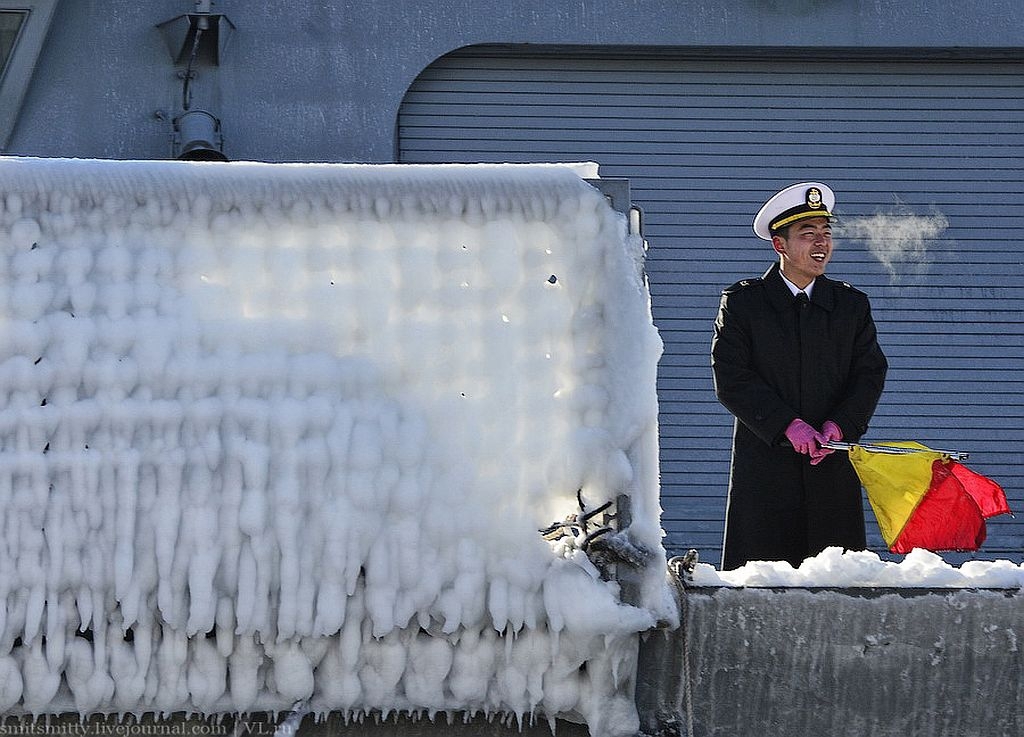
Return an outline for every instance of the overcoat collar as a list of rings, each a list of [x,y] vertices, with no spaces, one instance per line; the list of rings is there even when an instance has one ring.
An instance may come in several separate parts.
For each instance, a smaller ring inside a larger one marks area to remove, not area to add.
[[[775,262],[765,273],[762,278],[765,283],[770,302],[777,311],[791,309],[793,302],[793,296],[781,277],[779,264]],[[819,276],[816,280],[810,299],[811,303],[831,312],[834,306],[835,298],[834,290],[836,285],[825,276]]]

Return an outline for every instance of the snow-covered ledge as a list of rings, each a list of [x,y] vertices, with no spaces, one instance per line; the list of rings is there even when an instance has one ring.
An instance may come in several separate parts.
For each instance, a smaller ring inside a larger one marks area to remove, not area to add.
[[[656,368],[662,345],[651,320],[641,238],[584,178],[598,175],[594,165],[387,166],[34,160],[0,159],[0,623],[0,714],[211,714],[298,709],[352,716],[386,713],[511,715],[517,724],[565,718],[585,722],[593,735],[632,735],[638,724],[633,698],[638,634],[675,615],[665,585],[659,521]],[[611,528],[602,540],[641,555],[629,602],[623,600],[612,562],[595,563],[585,549],[602,526]],[[540,534],[553,523],[603,508],[601,516]]]
[[[917,549],[898,562],[883,561],[871,552],[846,553],[831,548],[795,570],[786,563],[758,562],[724,573],[699,563],[677,589],[684,625],[677,630],[648,635],[641,659],[641,698],[648,734],[658,734],[666,724],[692,723],[694,736],[878,737],[992,735],[1024,735],[1024,655],[1021,648],[1024,637],[1024,568],[1007,561],[973,561],[954,568],[934,554]]]

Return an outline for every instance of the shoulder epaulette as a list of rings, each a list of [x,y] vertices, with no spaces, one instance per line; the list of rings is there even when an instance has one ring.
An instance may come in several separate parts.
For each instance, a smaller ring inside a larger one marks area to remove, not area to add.
[[[840,286],[853,292],[859,294],[865,294],[864,292],[856,288],[846,281],[836,280],[835,283]]]
[[[752,278],[740,280],[724,290],[723,293],[734,293],[755,285],[759,285],[763,283],[763,278],[759,277],[754,277]]]

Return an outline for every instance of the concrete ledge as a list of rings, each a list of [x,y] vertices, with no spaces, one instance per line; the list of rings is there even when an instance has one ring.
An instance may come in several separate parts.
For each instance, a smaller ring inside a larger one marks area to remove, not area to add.
[[[1024,654],[1024,599],[1019,590],[920,589],[816,589],[690,588],[682,594],[685,629],[649,637],[643,664],[653,668],[648,675],[674,668],[675,673],[662,673],[653,679],[676,693],[660,693],[662,705],[674,704],[680,721],[686,721],[685,705],[692,703],[693,735],[724,737],[813,737],[847,735],[854,737],[909,737],[1019,736],[1024,733]]]

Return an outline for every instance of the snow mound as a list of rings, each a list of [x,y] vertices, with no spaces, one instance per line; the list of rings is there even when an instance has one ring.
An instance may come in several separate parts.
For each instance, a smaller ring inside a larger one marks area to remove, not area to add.
[[[731,571],[717,571],[712,565],[697,563],[690,583],[697,586],[716,587],[720,586],[830,588],[875,587],[908,588],[976,588],[1011,589],[1024,587],[1024,565],[1017,565],[1007,560],[987,561],[968,561],[957,567],[945,562],[938,554],[922,549],[915,549],[898,561],[885,561],[872,551],[844,551],[836,546],[804,561],[797,569],[785,561],[753,561]]]

